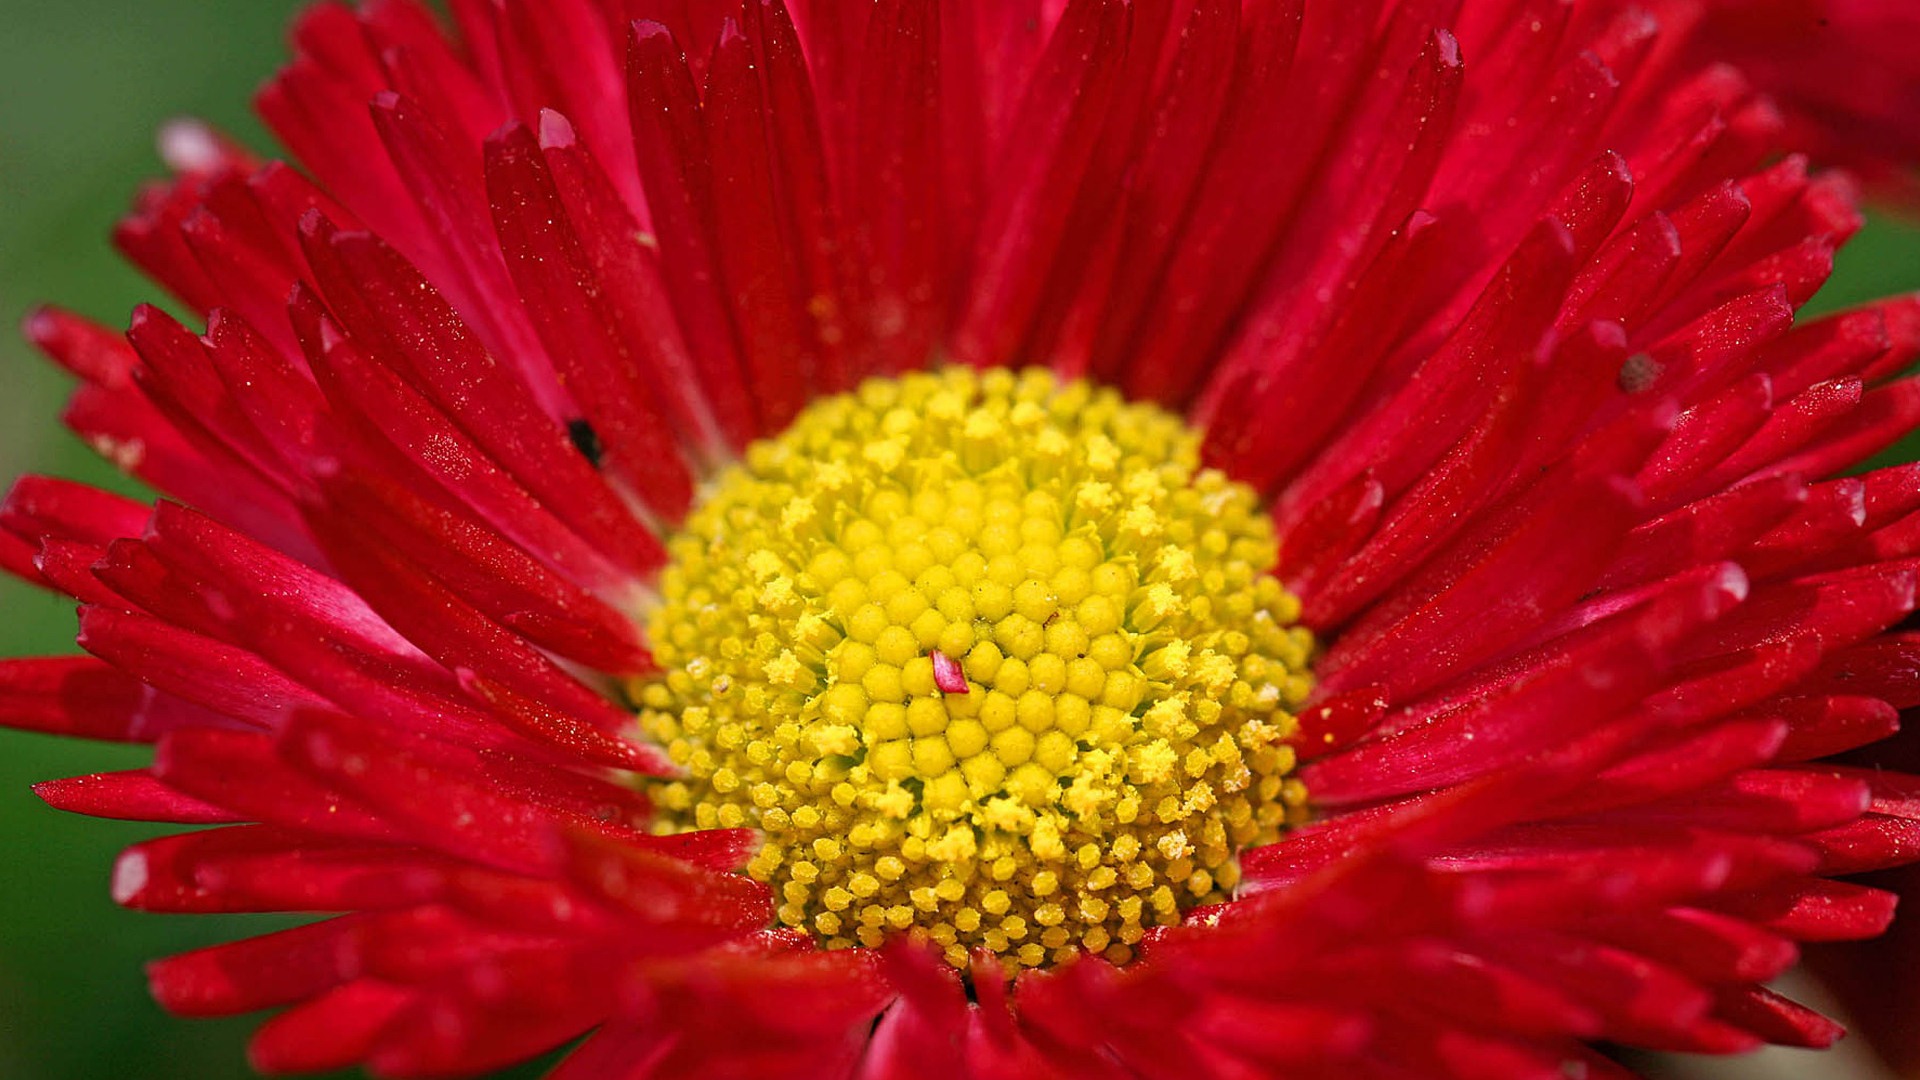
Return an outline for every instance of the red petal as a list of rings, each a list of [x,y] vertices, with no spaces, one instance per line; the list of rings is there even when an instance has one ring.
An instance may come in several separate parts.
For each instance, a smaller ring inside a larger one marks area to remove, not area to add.
[[[221,824],[246,820],[222,808],[179,792],[156,779],[153,773],[145,769],[44,781],[33,786],[34,793],[55,809],[104,818],[139,821],[158,821],[183,824]]]
[[[264,1022],[248,1044],[248,1061],[255,1069],[270,1073],[303,1073],[344,1069],[363,1060],[386,1027],[415,999],[413,992],[372,979],[356,979],[312,998]]]

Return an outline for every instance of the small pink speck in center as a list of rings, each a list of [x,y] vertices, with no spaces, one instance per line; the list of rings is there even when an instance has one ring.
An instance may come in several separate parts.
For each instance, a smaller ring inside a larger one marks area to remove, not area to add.
[[[952,693],[965,694],[969,692],[967,681],[959,663],[938,649],[933,649],[930,654],[935,684],[942,693]]]

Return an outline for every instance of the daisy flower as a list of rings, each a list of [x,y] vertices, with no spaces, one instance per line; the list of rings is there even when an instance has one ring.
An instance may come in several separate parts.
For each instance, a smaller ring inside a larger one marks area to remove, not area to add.
[[[1838,1025],[1766,988],[1807,942],[1870,938],[1889,924],[1894,896],[1843,877],[1920,860],[1920,779],[1828,759],[1888,738],[1917,693],[1920,467],[1849,472],[1920,422],[1920,301],[1907,297],[1796,325],[1858,220],[1852,183],[1796,154],[1793,66],[1742,68],[1701,5],[1512,0],[876,0],[453,0],[450,27],[412,0],[312,7],[258,107],[299,165],[263,161],[195,123],[162,134],[174,178],[143,193],[116,239],[192,316],[139,308],[126,335],[49,308],[26,333],[81,381],[65,419],[90,445],[162,494],[153,504],[42,476],[19,480],[0,510],[0,565],[78,601],[81,656],[0,665],[0,722],[33,730],[153,744],[152,767],[44,782],[40,797],[72,812],[199,827],[131,847],[113,868],[113,897],[138,911],[324,913],[312,924],[157,961],[148,972],[159,1003],[188,1017],[275,1010],[250,1045],[259,1070],[469,1076],[576,1042],[554,1077],[1623,1077],[1601,1043],[1706,1053],[1831,1043]]]

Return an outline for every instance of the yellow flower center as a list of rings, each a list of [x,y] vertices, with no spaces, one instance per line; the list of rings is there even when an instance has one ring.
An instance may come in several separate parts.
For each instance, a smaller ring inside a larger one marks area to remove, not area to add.
[[[949,369],[866,385],[810,406],[779,438],[757,443],[724,475],[676,537],[647,630],[662,674],[633,685],[642,727],[687,773],[652,785],[666,829],[753,826],[765,839],[748,872],[776,888],[779,920],[840,948],[911,930],[938,944],[956,967],[983,945],[1009,962],[1033,967],[1087,950],[1124,963],[1148,928],[1177,922],[1184,907],[1223,899],[1238,881],[1237,850],[1273,839],[1307,795],[1291,772],[1295,709],[1310,689],[1311,635],[1293,624],[1299,603],[1270,576],[1277,545],[1253,491],[1197,464],[1197,438],[1173,414],[1046,373]]]

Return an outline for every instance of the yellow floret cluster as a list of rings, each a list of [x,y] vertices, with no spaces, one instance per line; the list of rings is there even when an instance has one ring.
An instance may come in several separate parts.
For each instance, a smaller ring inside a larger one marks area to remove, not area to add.
[[[754,827],[766,838],[747,870],[778,892],[778,919],[833,946],[872,945],[907,930],[936,943],[957,967],[982,945],[1018,966],[1059,962],[1085,949],[1124,963],[1148,929],[1177,922],[1184,908],[1225,898],[1238,881],[1237,850],[1274,839],[1307,795],[1291,772],[1292,713],[1310,690],[1311,635],[1294,625],[1299,603],[1270,576],[1277,545],[1254,492],[1198,465],[1197,437],[1170,413],[1046,373],[954,368],[865,385],[809,407],[780,438],[757,443],[722,477],[676,537],[647,631],[662,674],[633,684],[642,730],[684,768],[686,777],[652,785],[665,828]],[[936,683],[935,652],[958,663],[966,692]]]

